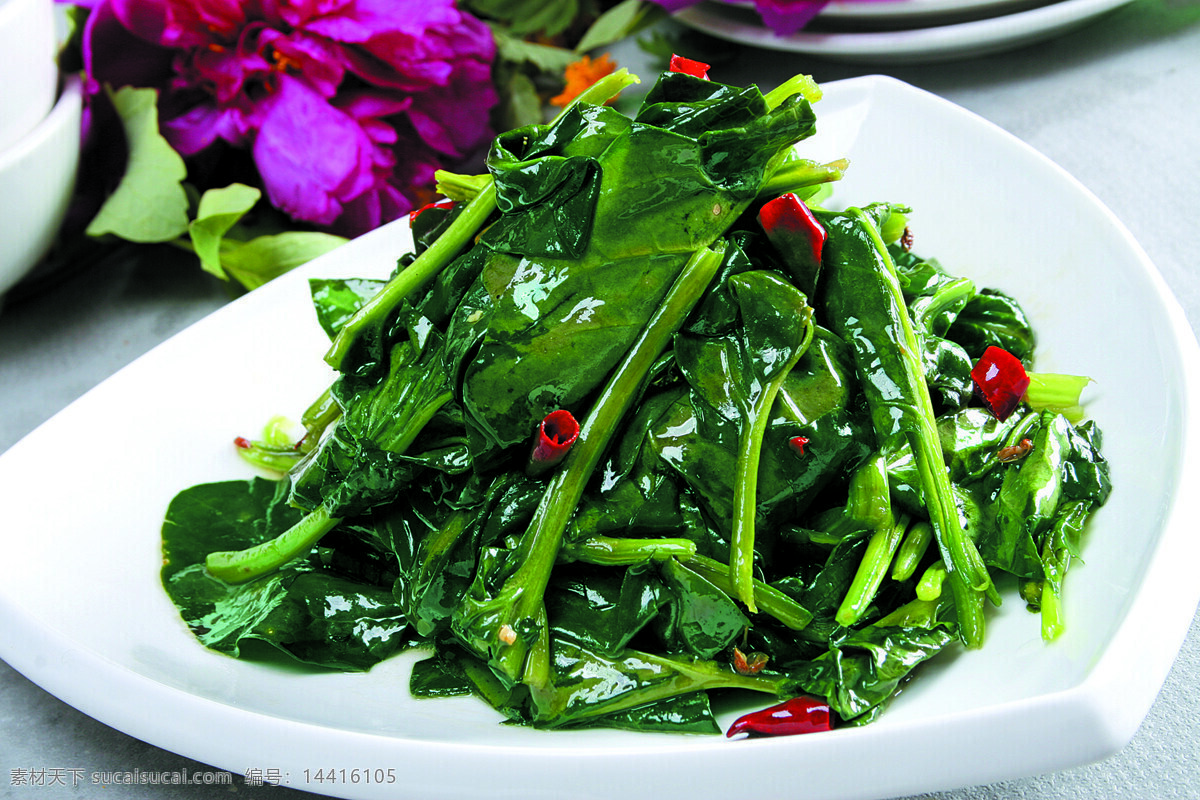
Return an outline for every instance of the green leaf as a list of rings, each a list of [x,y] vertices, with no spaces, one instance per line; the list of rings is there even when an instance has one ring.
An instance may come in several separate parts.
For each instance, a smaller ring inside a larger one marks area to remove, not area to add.
[[[576,51],[581,53],[612,44],[634,34],[662,16],[661,7],[641,0],[624,0],[606,11],[589,27],[575,47]]]
[[[664,636],[674,649],[704,659],[711,659],[731,645],[750,623],[731,598],[713,584],[675,559],[671,559],[660,565],[661,572],[673,595],[673,600],[667,607]]]
[[[566,30],[579,14],[579,0],[465,0],[464,7],[477,15],[506,23],[513,34],[520,36],[537,33],[553,36]]]
[[[384,284],[383,280],[361,279],[311,279],[309,283],[318,321],[322,328],[332,339],[345,323],[368,299],[376,294]]]
[[[159,133],[156,90],[127,87],[115,91],[109,90],[109,96],[121,119],[129,151],[125,175],[115,191],[107,199],[86,230],[89,236],[115,235],[130,241],[144,243],[169,241],[183,235],[188,230],[188,200],[182,181],[188,176],[184,161]]]
[[[200,200],[196,217],[189,225],[188,232],[194,248],[204,270],[226,281],[228,277],[221,264],[221,247],[224,236],[261,198],[261,190],[235,182],[227,187],[205,191]]]
[[[162,530],[164,564],[161,575],[164,587],[193,633],[208,647],[237,657],[248,642],[263,641],[306,663],[344,670],[364,670],[405,647],[407,623],[400,608],[392,600],[389,579],[373,583],[387,557],[356,539],[344,538],[333,547],[325,546],[271,574],[234,586],[213,578],[205,569],[205,555],[212,550],[239,549],[268,541],[298,519],[300,513],[286,504],[287,485],[258,478],[248,481],[232,481],[199,485],[179,493],[169,505]],[[334,560],[339,564],[336,571],[326,569]]]
[[[510,34],[500,28],[494,28],[498,56],[501,61],[517,64],[528,63],[540,71],[555,74],[561,74],[568,65],[578,59],[578,54],[568,49],[526,40]]]
[[[226,239],[221,254],[221,264],[227,273],[249,290],[253,290],[275,278],[332,250],[346,242],[345,238],[326,233],[306,231],[294,231],[271,235],[260,236],[245,242],[234,242]]]
[[[794,674],[798,683],[805,691],[824,696],[836,712],[847,721],[866,714],[891,698],[901,682],[917,665],[936,654],[955,638],[949,626],[935,624],[932,628],[910,627],[870,627],[857,631],[845,631],[834,639],[828,652]]]

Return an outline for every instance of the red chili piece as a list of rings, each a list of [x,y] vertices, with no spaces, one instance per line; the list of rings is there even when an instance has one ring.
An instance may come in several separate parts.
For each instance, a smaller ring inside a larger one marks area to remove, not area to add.
[[[761,226],[771,240],[775,242],[777,238],[800,236],[806,241],[816,263],[820,264],[824,244],[827,238],[827,232],[804,202],[795,193],[787,193],[766,203],[759,212],[758,218]]]
[[[794,436],[789,441],[789,445],[801,456],[805,456],[805,447],[809,442],[809,438],[802,436]]]
[[[792,735],[832,730],[830,706],[826,703],[809,697],[800,696],[761,710],[744,715],[735,721],[727,731],[727,738],[740,733],[746,733],[773,736]]]
[[[674,72],[682,72],[703,79],[708,80],[708,72],[710,65],[705,63],[686,58],[673,54],[670,59],[669,66],[669,71]]]
[[[554,466],[563,460],[579,436],[580,426],[569,410],[559,409],[547,415],[540,424],[535,444],[530,457],[530,472],[539,472]]]
[[[240,449],[251,449],[253,445],[252,445],[251,441],[244,437],[238,436],[234,441],[235,446]]]
[[[428,203],[421,207],[409,213],[409,221],[410,227],[421,213],[430,208],[439,208],[448,209],[454,206],[454,202],[450,200],[441,201]]]
[[[978,394],[999,421],[1003,421],[1008,418],[1021,400],[1030,384],[1030,380],[1020,360],[1004,349],[989,345],[970,373]]]

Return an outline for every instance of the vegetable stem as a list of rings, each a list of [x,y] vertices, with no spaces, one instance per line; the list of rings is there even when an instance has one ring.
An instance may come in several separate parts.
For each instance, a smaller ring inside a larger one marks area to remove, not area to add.
[[[982,603],[968,602],[964,594],[986,592],[994,602],[1000,602],[984,562],[963,528],[941,447],[931,400],[919,359],[915,336],[908,314],[899,314],[899,320],[905,337],[900,349],[902,357],[911,362],[910,372],[915,376],[909,400],[915,404],[915,413],[911,416],[915,429],[908,433],[923,491],[922,496],[939,545],[943,549],[949,571],[958,577],[956,597],[960,611],[967,611],[960,620],[960,631],[967,646],[976,648],[982,645],[983,633]],[[878,231],[863,209],[853,209],[851,213],[859,220],[887,269],[894,273],[894,267]],[[899,295],[899,285],[892,279],[889,289]],[[904,309],[903,296],[897,296],[896,301],[899,308]]]
[[[782,385],[811,342],[814,334],[814,325],[806,325],[804,340],[794,350],[787,361],[755,400],[751,410],[752,422],[740,435],[737,462],[738,473],[734,483],[734,513],[730,561],[730,574],[737,598],[745,604],[751,613],[757,613],[753,575],[754,557],[755,522],[757,507],[758,470],[763,439],[769,421],[771,409]]]
[[[908,523],[907,517],[902,516],[899,520],[886,522],[874,531],[848,591],[835,615],[835,622],[847,628],[857,622],[868,609],[885,577]]]
[[[311,549],[314,544],[339,523],[340,519],[332,516],[324,506],[319,506],[283,533],[270,540],[240,551],[221,551],[210,553],[205,560],[206,568],[212,576],[229,583],[241,583],[275,570]]]
[[[581,425],[579,437],[560,470],[552,476],[531,522],[518,546],[517,561],[520,565],[507,581],[499,594],[516,597],[503,622],[513,626],[537,617],[542,606],[544,593],[567,526],[582,496],[587,483],[621,420],[634,401],[639,385],[714,277],[723,260],[725,246],[723,241],[695,253],[684,267],[659,308],[651,318],[610,379]],[[499,672],[515,681],[522,675],[526,652],[524,641],[519,639],[504,648],[498,659]]]
[[[766,101],[769,108],[773,109],[777,107],[790,97],[800,93],[809,103],[816,103],[822,98],[823,93],[816,81],[808,74],[797,74],[764,95]]]
[[[560,560],[573,561],[605,566],[624,566],[645,563],[651,561],[662,561],[673,557],[685,562],[696,555],[696,544],[690,540],[679,538],[652,538],[648,539],[618,538],[599,535],[575,542],[564,543],[559,554]]]
[[[411,263],[354,313],[338,332],[325,356],[325,360],[332,368],[339,369],[354,342],[366,328],[379,324],[396,305],[430,280],[466,245],[496,208],[496,195],[494,183],[490,179],[486,184],[439,237]]]
[[[924,519],[914,523],[907,532],[897,552],[891,577],[895,580],[902,581],[909,579],[915,572],[917,567],[924,556],[932,539],[932,528]]]

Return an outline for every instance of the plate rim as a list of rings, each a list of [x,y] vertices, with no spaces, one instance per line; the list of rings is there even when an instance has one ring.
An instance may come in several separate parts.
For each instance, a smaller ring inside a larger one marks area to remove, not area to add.
[[[867,61],[882,64],[948,60],[968,55],[982,55],[1048,38],[1128,4],[1134,0],[1061,0],[1029,9],[982,19],[920,28],[842,32],[811,32],[802,30],[789,36],[778,36],[760,24],[751,24],[738,19],[730,19],[720,3],[705,0],[699,4],[673,13],[672,18],[683,24],[718,38],[753,47],[826,57],[846,61]]]

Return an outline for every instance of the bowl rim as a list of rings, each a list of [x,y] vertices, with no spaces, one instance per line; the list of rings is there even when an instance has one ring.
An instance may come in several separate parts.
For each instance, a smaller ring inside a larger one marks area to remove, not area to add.
[[[48,114],[31,130],[8,147],[0,151],[0,174],[32,154],[50,138],[54,132],[72,120],[83,105],[83,79],[77,75],[66,75],[60,81],[60,86],[55,103]]]

